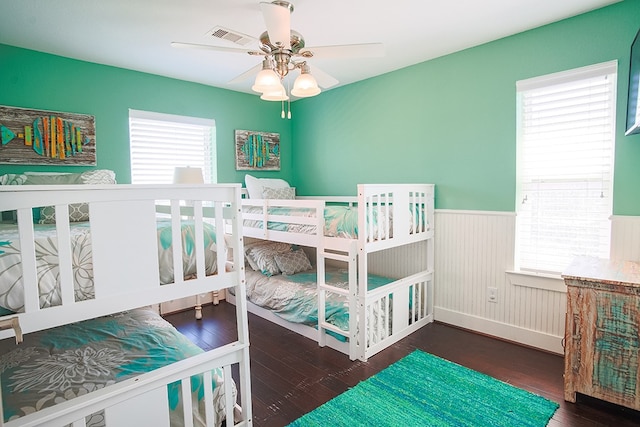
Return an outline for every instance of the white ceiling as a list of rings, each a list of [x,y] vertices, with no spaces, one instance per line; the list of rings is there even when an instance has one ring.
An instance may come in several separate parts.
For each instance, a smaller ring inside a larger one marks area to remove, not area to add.
[[[0,43],[91,62],[125,68],[250,93],[251,79],[229,85],[231,80],[260,63],[262,58],[243,54],[172,48],[169,44],[174,41],[241,48],[231,42],[212,38],[205,34],[217,25],[257,38],[266,28],[257,0],[0,0]],[[307,47],[368,43],[384,43],[385,56],[381,58],[310,59],[308,63],[321,69],[339,80],[338,86],[355,82],[547,24],[615,3],[620,0],[292,0],[295,9],[291,17],[291,27],[304,35]],[[246,47],[256,49],[257,43]]]

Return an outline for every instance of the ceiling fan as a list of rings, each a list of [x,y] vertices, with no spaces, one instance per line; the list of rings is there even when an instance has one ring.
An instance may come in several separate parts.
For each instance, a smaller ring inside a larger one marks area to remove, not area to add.
[[[260,6],[267,29],[259,36],[259,50],[248,50],[208,45],[177,42],[170,43],[174,47],[196,48],[223,52],[240,53],[265,57],[261,63],[233,79],[229,83],[238,83],[257,74],[252,90],[262,94],[261,99],[272,101],[281,101],[290,100],[282,82],[289,72],[298,69],[301,73],[295,80],[291,95],[298,97],[316,96],[321,91],[318,84],[324,88],[329,88],[338,84],[337,79],[315,67],[313,76],[307,60],[314,57],[337,58],[370,57],[379,57],[384,55],[383,45],[378,43],[326,46],[307,48],[303,36],[291,28],[291,15],[294,9],[293,4],[282,0],[275,0],[271,2],[261,2]]]

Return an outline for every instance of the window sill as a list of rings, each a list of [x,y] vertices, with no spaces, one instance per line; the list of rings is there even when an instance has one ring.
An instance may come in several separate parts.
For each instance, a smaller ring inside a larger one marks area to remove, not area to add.
[[[515,286],[519,286],[565,293],[567,288],[563,279],[558,275],[529,272],[519,271],[506,271],[507,276],[511,285]]]

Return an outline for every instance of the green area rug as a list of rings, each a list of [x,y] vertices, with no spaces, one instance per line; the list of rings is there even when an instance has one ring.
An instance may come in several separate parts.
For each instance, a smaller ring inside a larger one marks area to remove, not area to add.
[[[332,426],[475,426],[542,427],[546,425],[558,407],[556,403],[488,376],[426,353],[417,350],[404,358],[290,424],[291,427]]]

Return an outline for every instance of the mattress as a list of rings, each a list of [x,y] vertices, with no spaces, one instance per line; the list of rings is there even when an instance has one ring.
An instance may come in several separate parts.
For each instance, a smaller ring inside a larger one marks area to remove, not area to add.
[[[0,224],[0,308],[14,312],[24,312],[24,295],[19,242],[17,238],[18,232],[16,224]],[[59,280],[59,267],[55,224],[35,224],[34,228],[40,304],[41,308],[59,305],[61,301]],[[93,270],[91,240],[89,222],[75,222],[70,224],[72,255],[72,268],[76,301],[94,299]],[[159,218],[157,225],[159,269],[160,284],[172,283],[174,279],[172,255],[172,236],[170,222]],[[196,273],[195,242],[193,221],[184,220],[181,227],[183,255],[183,270],[186,278]],[[217,270],[216,253],[216,233],[213,225],[204,222],[205,265],[206,275],[214,274]]]
[[[324,236],[352,239],[358,239],[358,207],[338,205],[329,205],[324,208]],[[389,218],[389,235],[388,237],[384,226],[387,222],[384,210],[372,209],[371,214],[371,235],[385,239],[392,236],[392,217]],[[282,222],[268,221],[266,226],[270,230],[281,231],[304,234],[313,234],[317,231],[315,225],[301,224],[294,224]],[[276,207],[267,207],[268,215],[276,215],[298,217],[313,217],[316,209],[308,208]],[[243,214],[263,214],[263,206],[243,206]],[[254,228],[262,228],[263,221],[243,219],[244,226]],[[410,212],[411,223],[409,232],[413,232],[414,218],[419,217],[423,221],[427,221],[423,211],[420,215],[413,215],[418,212]],[[422,226],[428,228],[428,224],[422,224]]]
[[[204,352],[151,309],[138,309],[131,311],[80,322],[25,335],[23,344],[15,345],[13,338],[0,341],[0,374],[5,422],[135,376]],[[172,425],[181,425],[180,385],[176,383],[167,386]],[[215,410],[219,420],[224,418],[224,391],[222,369],[213,372]],[[202,425],[202,418],[196,411],[203,411],[203,392],[202,381],[192,381],[192,398],[194,402],[194,425]],[[96,413],[91,416],[87,425],[95,427],[104,425],[104,413]],[[234,402],[237,389],[233,383]]]

